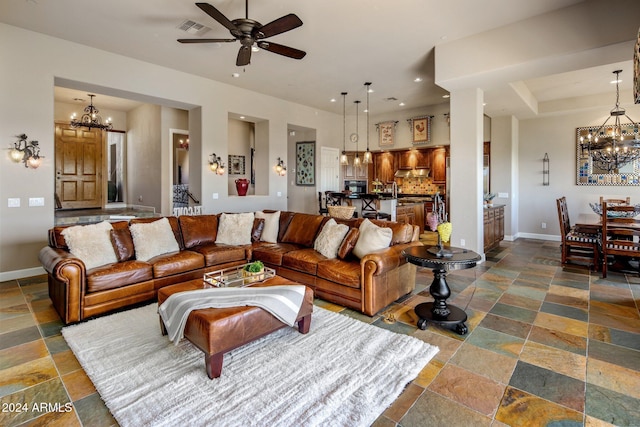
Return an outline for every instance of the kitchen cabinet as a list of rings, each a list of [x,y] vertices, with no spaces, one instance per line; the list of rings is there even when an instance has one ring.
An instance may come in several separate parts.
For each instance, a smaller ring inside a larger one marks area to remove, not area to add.
[[[426,150],[410,150],[397,152],[397,158],[396,156],[397,166],[398,169],[410,169],[408,170],[417,169],[429,169],[431,166],[431,162],[430,149]]]
[[[444,147],[440,147],[432,149],[431,154],[431,176],[434,183],[440,184],[444,184],[446,181],[446,159],[448,155],[448,150]]]
[[[382,152],[380,153],[375,153],[373,156],[373,176],[370,175],[370,178],[378,180],[383,183],[394,182],[394,174],[396,169],[395,164],[395,158],[394,153],[390,152]]]
[[[425,223],[425,214],[424,203],[411,203],[397,206],[396,211],[396,221],[401,223],[405,223],[413,225],[418,225],[420,229],[420,233],[424,233]]]
[[[492,207],[484,207],[484,219],[483,223],[484,227],[483,233],[484,237],[484,250],[485,252],[497,246],[504,238],[504,206],[496,206]]]
[[[368,176],[368,165],[361,164],[360,167],[354,167],[354,163],[355,153],[347,153],[348,165],[343,166],[343,174],[344,180],[367,180]],[[360,160],[362,160],[363,156],[360,152]]]

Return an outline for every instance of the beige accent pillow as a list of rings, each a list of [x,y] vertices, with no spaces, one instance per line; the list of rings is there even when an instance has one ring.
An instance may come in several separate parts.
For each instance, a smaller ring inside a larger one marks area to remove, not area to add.
[[[145,223],[136,223],[129,226],[135,249],[136,259],[140,261],[147,261],[152,258],[161,254],[179,251],[179,246],[177,242],[168,219],[165,217],[156,221]]]
[[[251,213],[244,213],[230,214],[222,213],[220,216],[217,236],[215,243],[219,244],[238,245],[246,245],[251,244],[251,237],[253,226],[254,214],[250,212]]]
[[[118,262],[114,249],[111,242],[111,237],[110,233],[113,228],[109,222],[104,221],[99,223],[89,225],[68,227],[61,232],[71,253],[83,261],[87,270],[104,265]]]
[[[255,213],[255,218],[264,218],[265,220],[264,228],[260,240],[263,241],[273,243],[277,243],[279,228],[280,210],[273,213],[266,213],[259,211]]]
[[[342,224],[337,224],[333,218],[326,222],[322,229],[316,238],[314,244],[314,249],[326,257],[332,259],[337,257],[338,250],[341,244],[349,230],[349,226]]]
[[[391,228],[377,226],[367,219],[365,219],[361,224],[359,228],[359,235],[358,240],[353,250],[353,254],[359,258],[363,258],[366,254],[389,247],[393,234]]]

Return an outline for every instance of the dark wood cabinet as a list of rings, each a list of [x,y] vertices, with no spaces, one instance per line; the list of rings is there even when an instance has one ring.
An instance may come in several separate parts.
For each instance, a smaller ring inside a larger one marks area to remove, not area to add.
[[[431,156],[432,157],[431,164],[431,176],[434,183],[446,183],[446,159],[448,155],[448,150],[444,147],[440,147],[432,149]]]
[[[396,169],[395,164],[395,155],[391,152],[383,152],[381,153],[375,153],[373,156],[373,175],[368,175],[372,180],[377,179],[383,183],[394,182],[394,174]]]
[[[420,229],[420,233],[424,233],[425,223],[425,209],[423,203],[414,203],[406,205],[396,207],[396,221],[401,223],[405,223],[413,225],[418,225]]]
[[[425,149],[423,150],[410,150],[398,152],[396,160],[398,169],[427,169],[431,167],[431,162],[430,149]]]
[[[484,250],[485,252],[497,246],[504,238],[504,206],[498,206],[496,207],[485,207],[484,210],[484,222],[483,220],[484,228],[483,232],[484,238]]]

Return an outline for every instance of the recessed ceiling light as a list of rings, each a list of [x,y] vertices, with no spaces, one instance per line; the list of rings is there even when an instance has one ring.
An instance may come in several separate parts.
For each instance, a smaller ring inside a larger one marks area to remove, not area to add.
[[[445,98],[450,98],[450,95],[448,94],[446,94],[441,97]]]
[[[233,73],[232,76],[232,77],[237,78],[241,75],[240,74],[236,72],[237,73]]]
[[[368,91],[369,93],[373,93],[375,91],[373,89],[369,88]]]
[[[422,82],[423,79],[420,77],[416,77],[414,80],[414,82]]]
[[[239,116],[241,117],[239,118],[244,120],[245,118],[245,116]]]
[[[400,102],[399,105],[400,106],[405,106],[405,103],[404,102]]]
[[[334,99],[333,97],[330,101],[330,102],[335,103],[336,101],[335,97]]]

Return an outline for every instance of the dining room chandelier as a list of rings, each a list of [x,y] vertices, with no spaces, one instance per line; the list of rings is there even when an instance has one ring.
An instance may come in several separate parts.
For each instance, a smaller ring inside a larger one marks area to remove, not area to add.
[[[104,130],[110,130],[114,127],[111,122],[111,118],[109,118],[103,123],[102,117],[99,115],[99,111],[93,104],[93,100],[94,94],[87,94],[90,98],[90,104],[84,108],[84,114],[78,119],[76,119],[76,113],[73,113],[70,124],[72,128],[85,127],[89,129],[94,128]]]
[[[616,76],[616,103],[614,108],[610,111],[610,115],[601,126],[594,131],[589,130],[587,137],[580,137],[580,143],[583,154],[585,150],[591,158],[594,166],[599,169],[612,173],[619,173],[619,169],[627,164],[640,158],[639,125],[627,115],[625,109],[619,106],[619,75],[623,70],[612,71]],[[632,123],[620,124],[621,115],[625,117]],[[612,117],[613,123],[607,124]]]

